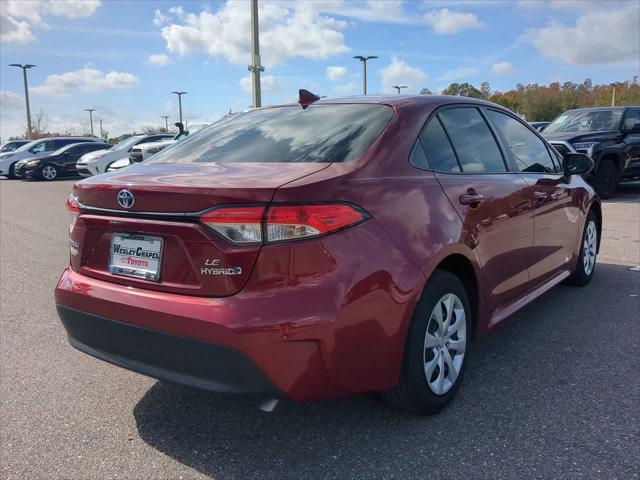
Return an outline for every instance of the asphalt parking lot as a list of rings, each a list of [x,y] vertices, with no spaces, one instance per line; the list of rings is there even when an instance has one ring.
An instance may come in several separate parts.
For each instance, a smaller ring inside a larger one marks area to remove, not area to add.
[[[623,185],[619,196],[605,203],[603,244],[594,281],[586,288],[559,286],[513,316],[502,329],[473,343],[465,382],[452,404],[439,416],[419,418],[393,412],[373,395],[312,404],[282,403],[273,414],[258,411],[253,400],[222,396],[158,382],[90,358],[70,347],[55,312],[52,291],[58,277],[68,261],[67,232],[68,216],[63,204],[73,182],[68,180],[48,183],[0,180],[1,304],[0,339],[0,477],[6,479],[66,478],[71,479],[183,479],[200,478],[230,479],[525,478],[592,478],[623,479],[638,478],[640,469],[640,273],[629,270],[640,264],[640,183]]]

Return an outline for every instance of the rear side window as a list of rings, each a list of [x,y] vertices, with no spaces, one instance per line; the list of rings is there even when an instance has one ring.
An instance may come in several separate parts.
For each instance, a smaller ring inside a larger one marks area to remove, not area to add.
[[[487,110],[486,113],[490,120],[503,138],[510,151],[519,171],[529,173],[556,173],[556,168],[543,141],[539,138],[528,128],[516,120],[503,113],[492,110]]]
[[[388,124],[394,112],[389,106],[374,104],[332,104],[328,105],[313,105],[303,108],[299,105],[256,110],[232,116],[215,124],[193,136],[189,136],[179,143],[153,156],[148,163],[238,162],[313,162],[318,163],[347,162],[360,156],[376,139]]]
[[[446,134],[437,117],[432,119],[422,131],[419,137],[425,151],[426,156],[429,163],[434,170],[444,172],[459,172],[461,171],[452,147]]]
[[[477,109],[473,108],[455,108],[442,111],[438,115],[451,141],[463,172],[494,173],[507,171],[501,152],[487,124]]]

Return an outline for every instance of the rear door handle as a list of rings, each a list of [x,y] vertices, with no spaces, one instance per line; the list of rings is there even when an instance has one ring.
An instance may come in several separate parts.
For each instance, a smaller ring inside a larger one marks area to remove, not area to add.
[[[486,199],[483,195],[475,193],[468,193],[460,195],[459,199],[459,203],[467,206],[476,207]]]

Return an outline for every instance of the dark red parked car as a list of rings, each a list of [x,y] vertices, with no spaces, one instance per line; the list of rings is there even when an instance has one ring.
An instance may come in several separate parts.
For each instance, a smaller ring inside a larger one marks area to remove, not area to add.
[[[574,154],[563,159],[541,136],[509,111],[491,103],[459,97],[403,96],[316,100],[305,97],[300,104],[263,108],[229,118],[136,166],[76,183],[68,204],[73,216],[70,231],[71,266],[63,272],[55,291],[58,312],[73,346],[98,358],[147,375],[215,391],[312,400],[379,390],[395,406],[418,413],[433,413],[443,408],[459,387],[471,338],[489,332],[509,315],[563,280],[584,286],[593,275],[602,222],[600,202],[580,176],[593,167],[589,156]]]

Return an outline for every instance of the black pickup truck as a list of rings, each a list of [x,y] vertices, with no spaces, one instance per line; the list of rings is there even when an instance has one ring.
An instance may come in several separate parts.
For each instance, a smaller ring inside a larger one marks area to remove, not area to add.
[[[541,134],[562,154],[573,152],[586,153],[595,160],[595,168],[588,178],[601,198],[608,198],[614,194],[620,181],[640,178],[640,106],[628,106],[626,107],[604,107],[570,110],[561,114],[546,127]]]

